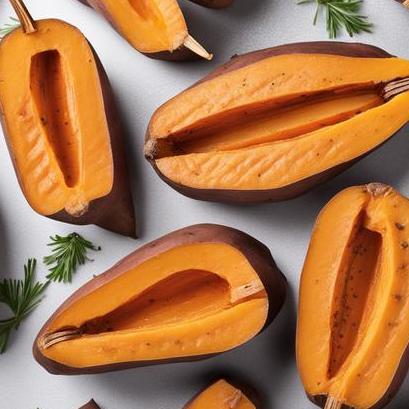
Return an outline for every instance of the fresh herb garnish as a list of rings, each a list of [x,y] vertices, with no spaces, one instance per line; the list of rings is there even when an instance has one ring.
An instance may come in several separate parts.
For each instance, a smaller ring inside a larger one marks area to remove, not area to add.
[[[0,302],[8,306],[13,314],[13,316],[4,320],[0,320],[0,354],[3,354],[6,350],[9,339],[13,330],[17,330],[22,322],[38,306],[42,299],[44,291],[48,283],[35,282],[36,259],[29,259],[27,263],[24,267],[24,280],[3,279],[0,283]]]
[[[372,24],[367,21],[367,16],[361,15],[359,13],[363,0],[299,0],[296,4],[317,3],[317,10],[314,19],[314,26],[317,22],[321,9],[325,9],[327,31],[330,38],[336,38],[336,37],[343,26],[351,37],[355,34],[358,34],[362,32],[372,32]]]
[[[6,23],[1,27],[0,28],[0,38],[2,38],[9,33],[20,26],[20,23],[18,19],[13,17],[10,17],[11,22],[10,23]]]
[[[50,281],[67,282],[71,282],[73,273],[76,271],[79,265],[83,265],[87,261],[93,261],[87,257],[88,250],[98,251],[102,249],[96,246],[92,243],[76,233],[72,233],[65,237],[57,235],[49,238],[53,241],[47,245],[52,247],[52,254],[43,258],[43,262],[48,266],[52,266],[50,269],[50,273],[47,277]]]

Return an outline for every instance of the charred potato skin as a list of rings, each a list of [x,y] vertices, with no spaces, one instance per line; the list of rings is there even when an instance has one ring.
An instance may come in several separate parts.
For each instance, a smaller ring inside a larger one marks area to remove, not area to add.
[[[200,57],[182,45],[181,47],[176,50],[172,52],[168,51],[165,51],[153,53],[145,53],[141,52],[141,54],[153,59],[162,60],[172,62],[191,61],[200,59]],[[115,22],[111,15],[106,8],[101,0],[77,0],[81,3],[87,6],[92,8],[103,16],[118,33],[122,36],[121,30]]]
[[[363,155],[352,160],[333,167],[325,171],[299,181],[290,185],[275,189],[255,190],[205,189],[194,188],[176,183],[161,173],[155,163],[155,159],[148,155],[146,157],[157,174],[164,182],[183,195],[197,200],[227,203],[249,204],[284,201],[298,197],[317,186],[333,178],[346,170],[373,151],[369,151]],[[306,53],[325,54],[363,58],[390,58],[394,56],[379,48],[368,44],[320,41],[314,42],[298,43],[283,45],[252,52],[246,54],[233,56],[229,62],[217,68],[212,72],[191,86],[191,88],[217,77],[247,66],[267,58],[280,55]],[[145,143],[151,139],[148,126],[145,138]],[[374,149],[375,150],[379,148],[382,144]]]
[[[68,308],[78,299],[86,295],[129,270],[151,258],[178,246],[203,243],[221,243],[230,245],[240,251],[247,259],[259,276],[266,290],[269,301],[269,312],[264,328],[270,324],[282,308],[286,297],[287,283],[286,279],[275,263],[268,248],[261,242],[241,231],[225,226],[209,224],[201,224],[184,228],[168,234],[138,249],[120,261],[107,271],[88,282],[64,302],[48,320],[40,331],[33,344],[33,355],[37,362],[52,374],[71,375],[91,374],[166,363],[196,361],[208,358],[216,354],[153,361],[131,362],[104,365],[87,368],[72,368],[49,359],[43,355],[38,347],[38,342],[46,332],[49,325],[57,315]]]
[[[117,106],[115,100],[109,80],[104,68],[97,54],[89,42],[87,43],[92,51],[97,67],[103,99],[104,108],[108,126],[114,166],[114,179],[112,189],[110,193],[104,197],[91,201],[87,210],[84,214],[78,217],[74,217],[64,210],[54,214],[45,216],[54,220],[75,225],[88,225],[93,224],[110,231],[133,238],[137,238],[136,225],[133,201],[126,162],[122,128],[120,124]],[[9,140],[5,117],[1,103],[0,105],[0,122],[5,138],[6,143],[19,184],[22,190],[23,185],[19,175],[11,146]],[[117,217],[112,217],[113,212]]]

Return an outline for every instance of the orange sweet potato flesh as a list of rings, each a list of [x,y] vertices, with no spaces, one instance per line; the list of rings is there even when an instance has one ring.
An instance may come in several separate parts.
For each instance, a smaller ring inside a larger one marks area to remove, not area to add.
[[[273,319],[280,309],[285,297],[285,279],[276,267],[268,249],[258,241],[243,233],[223,226],[211,225],[197,225],[170,234],[137,250],[107,272],[91,281],[75,293],[63,304],[43,327],[34,344],[34,355],[38,362],[50,372],[58,374],[74,374],[93,373],[166,362],[199,359],[235,348],[253,338]]]
[[[74,27],[60,20],[43,20],[36,22],[37,32],[27,35],[19,28],[3,39],[0,45],[0,94],[1,120],[6,140],[21,188],[30,206],[39,214],[59,220],[75,224],[94,224],[125,235],[135,236],[135,220],[122,143],[122,132],[115,105],[106,75],[96,55],[83,35]]]
[[[409,319],[409,200],[390,187],[374,183],[366,186],[353,187],[343,191],[330,201],[320,214],[316,223],[301,278],[297,344],[297,358],[300,375],[307,393],[315,403],[324,408],[327,395],[343,403],[343,407],[364,409],[384,407],[396,393],[408,370]]]
[[[185,19],[177,0],[79,0],[80,2],[93,8],[104,16],[111,24],[135,49],[152,58],[168,60],[183,60],[195,58],[194,54],[183,45],[189,33]],[[227,7],[233,1],[219,0],[199,0],[195,2],[204,6],[215,8]]]
[[[225,380],[221,379],[200,393],[186,405],[185,405],[183,409],[257,409],[254,403],[239,389],[229,383]]]
[[[336,174],[381,145],[409,121],[409,92],[404,92],[387,101],[383,95],[384,85],[396,80],[409,77],[409,61],[394,57],[379,49],[367,45],[319,42],[288,45],[260,51],[237,57],[230,62],[166,103],[155,112],[148,127],[145,154],[161,178],[183,194],[197,199],[228,202],[254,202],[284,200],[294,197]]]

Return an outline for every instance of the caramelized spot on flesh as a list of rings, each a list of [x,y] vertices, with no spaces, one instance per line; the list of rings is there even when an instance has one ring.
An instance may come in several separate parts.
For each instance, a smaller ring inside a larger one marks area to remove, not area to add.
[[[72,106],[70,106],[69,86],[61,57],[57,50],[50,50],[36,54],[32,57],[30,73],[30,86],[33,98],[40,117],[41,123],[49,143],[53,151],[65,180],[67,187],[74,187],[78,183],[80,175],[79,156],[79,144],[78,137],[74,129],[72,121]]]
[[[381,255],[382,236],[378,233],[368,230],[361,223],[356,226],[356,230],[352,233],[351,240],[348,245],[338,278],[334,300],[332,318],[330,357],[328,372],[329,378],[334,378],[352,351],[358,338],[360,327],[364,325],[364,315],[371,288],[374,284],[379,266]]]

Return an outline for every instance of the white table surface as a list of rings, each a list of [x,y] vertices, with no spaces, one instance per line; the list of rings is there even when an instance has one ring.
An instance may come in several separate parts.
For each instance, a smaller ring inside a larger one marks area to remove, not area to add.
[[[314,407],[305,397],[295,366],[294,343],[298,282],[313,223],[318,211],[330,197],[344,187],[374,181],[390,183],[409,196],[409,127],[405,128],[391,141],[338,178],[291,202],[244,207],[199,202],[183,197],[160,181],[143,157],[142,152],[145,129],[152,112],[162,103],[191,84],[214,67],[230,58],[233,54],[290,42],[326,39],[324,25],[312,26],[314,6],[296,6],[293,0],[237,0],[234,6],[223,11],[207,10],[196,5],[183,3],[192,33],[216,54],[213,62],[177,64],[151,60],[135,51],[97,14],[74,0],[26,0],[27,5],[35,18],[57,17],[72,23],[81,29],[96,49],[108,73],[117,96],[126,130],[133,189],[140,229],[140,239],[134,241],[91,226],[80,228],[52,221],[35,214],[28,206],[17,184],[4,140],[0,137],[0,267],[2,276],[21,277],[24,262],[29,257],[40,258],[47,253],[48,235],[78,231],[103,247],[93,263],[81,268],[71,285],[54,284],[49,287],[46,298],[41,305],[13,336],[7,354],[0,356],[0,409],[76,409],[93,397],[105,409],[178,409],[216,375],[238,373],[256,387],[268,400],[267,409],[305,409]],[[67,377],[50,375],[35,362],[31,354],[32,341],[42,324],[63,300],[95,274],[99,274],[137,247],[174,229],[201,222],[213,222],[233,226],[249,233],[268,245],[278,264],[289,280],[289,294],[286,304],[278,318],[263,334],[239,349],[199,363],[165,365],[91,376]],[[360,35],[356,40],[377,45],[396,55],[409,58],[409,11],[393,0],[365,0],[365,11],[375,25],[375,34]],[[402,409],[409,407],[409,378],[389,408]],[[1,0],[0,5],[0,23],[4,23],[12,13],[7,1]],[[40,278],[44,277],[46,270],[40,262],[38,272]]]

